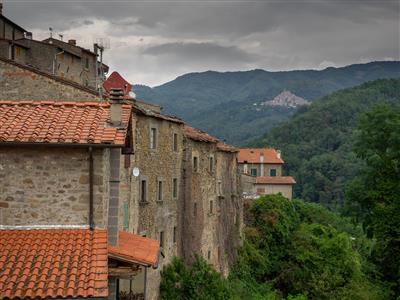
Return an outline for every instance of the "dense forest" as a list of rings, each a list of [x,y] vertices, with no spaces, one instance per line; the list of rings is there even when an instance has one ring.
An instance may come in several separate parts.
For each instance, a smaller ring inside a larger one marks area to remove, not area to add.
[[[243,145],[260,136],[278,124],[286,120],[295,112],[296,108],[263,106],[255,105],[272,99],[284,90],[288,90],[306,100],[313,101],[340,89],[356,86],[365,82],[381,78],[394,78],[400,76],[400,62],[395,61],[387,62],[381,61],[336,68],[331,67],[323,70],[308,70],[277,72],[271,72],[263,70],[255,70],[239,72],[219,72],[211,71],[199,73],[191,73],[180,76],[174,80],[153,88],[141,85],[135,85],[134,90],[138,98],[161,105],[166,113],[176,115],[195,126],[231,143],[237,145]]]
[[[192,266],[185,266],[181,260],[177,258],[163,269],[160,290],[162,299],[268,299],[272,300],[285,299],[292,300],[321,299],[369,300],[376,299],[399,299],[400,291],[400,209],[400,106],[380,105],[361,115],[353,135],[352,151],[360,163],[352,179],[346,182],[346,210],[340,215],[327,209],[320,204],[305,202],[297,199],[290,201],[280,195],[265,196],[248,203],[244,240],[228,278],[224,278],[201,258],[197,256]],[[395,87],[396,81],[392,82],[380,81],[362,86],[360,92],[366,88],[383,91],[383,87]],[[388,89],[395,93],[399,92],[394,89]]]
[[[295,196],[308,201],[318,202],[329,208],[338,209],[343,208],[345,186],[348,181],[356,175],[363,163],[356,155],[354,151],[354,142],[357,132],[356,128],[361,115],[379,104],[386,104],[390,108],[400,104],[400,79],[386,79],[366,83],[360,86],[335,92],[315,102],[310,106],[299,111],[287,122],[273,129],[263,137],[250,144],[254,146],[274,146],[282,151],[287,173],[293,176],[297,182],[294,189]]]

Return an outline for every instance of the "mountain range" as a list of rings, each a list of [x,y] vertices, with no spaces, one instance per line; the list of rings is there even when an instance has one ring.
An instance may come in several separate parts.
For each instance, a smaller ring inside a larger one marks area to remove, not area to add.
[[[153,88],[143,85],[135,85],[134,90],[138,98],[154,104],[161,105],[166,113],[178,116],[192,125],[208,132],[215,136],[235,145],[244,145],[261,136],[280,123],[286,120],[298,109],[304,109],[305,105],[300,107],[281,105],[259,105],[273,99],[284,91],[289,91],[297,97],[305,99],[312,102],[330,93],[340,89],[351,87],[380,78],[400,78],[400,61],[380,61],[362,64],[356,64],[338,68],[330,67],[323,70],[307,70],[272,72],[258,69],[249,71],[229,72],[222,72],[210,71],[198,73],[190,73],[180,76],[174,80]]]

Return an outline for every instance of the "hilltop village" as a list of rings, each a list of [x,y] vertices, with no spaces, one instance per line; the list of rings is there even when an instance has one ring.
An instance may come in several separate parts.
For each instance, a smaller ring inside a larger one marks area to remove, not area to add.
[[[161,107],[135,98],[131,86],[117,71],[107,76],[109,68],[102,60],[102,46],[95,44],[93,51],[79,46],[76,40],[63,41],[53,37],[40,41],[34,39],[31,33],[4,16],[0,5],[0,299],[27,298],[79,298],[118,299],[121,292],[131,292],[145,299],[158,299],[161,269],[177,255],[190,265],[196,252],[224,276],[228,274],[242,240],[244,198],[251,199],[264,194],[281,193],[291,200],[294,180],[281,174],[283,162],[280,152],[274,149],[238,149],[202,131],[192,127],[177,117],[164,114]]]

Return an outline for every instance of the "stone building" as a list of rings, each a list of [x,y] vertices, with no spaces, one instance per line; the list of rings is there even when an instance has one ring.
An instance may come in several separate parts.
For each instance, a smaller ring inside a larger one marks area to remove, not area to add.
[[[101,100],[98,93],[92,89],[83,86],[75,82],[58,76],[54,76],[50,74],[5,58],[0,57],[0,99],[15,100],[44,100],[77,101],[99,101]]]
[[[111,99],[111,104],[95,102],[35,101],[0,101],[0,298],[83,298],[116,299],[117,281],[123,278],[135,278],[141,270],[157,266],[159,254],[159,242],[130,233],[121,229],[124,219],[119,217],[125,213],[124,204],[130,200],[122,187],[127,184],[124,174],[128,173],[125,156],[131,156],[132,142],[132,105],[122,103],[122,98]]]
[[[13,40],[21,38],[24,38],[27,31],[23,28],[4,16],[3,13],[3,3],[0,2],[0,39],[4,40]]]
[[[270,148],[243,148],[239,150],[238,159],[239,169],[242,174],[242,186],[246,188],[242,191],[248,196],[251,196],[282,193],[282,195],[289,199],[292,199],[292,186],[297,182],[290,176],[282,176],[282,167],[284,163],[280,151]],[[254,176],[254,180],[250,179]]]
[[[236,155],[237,150],[223,143],[206,133],[186,125],[184,131],[184,152],[182,174],[182,185],[180,197],[179,234],[181,241],[179,253],[189,265],[195,253],[200,254],[224,275],[228,273],[230,264],[235,258],[235,250],[239,244],[242,226],[242,217],[243,211],[237,166]]]
[[[30,33],[5,17],[0,10],[0,56],[37,69],[41,71],[67,79],[93,89],[98,90],[105,78],[105,75],[108,71],[108,66],[98,61],[99,52],[104,49],[96,44],[94,44],[94,51],[81,47],[76,44],[76,40],[71,39],[67,42],[51,37],[42,41],[34,40],[31,33]]]

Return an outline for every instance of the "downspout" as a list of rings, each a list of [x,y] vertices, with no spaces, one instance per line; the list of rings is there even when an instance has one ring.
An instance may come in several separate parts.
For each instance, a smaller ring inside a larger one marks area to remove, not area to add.
[[[93,151],[92,147],[90,147],[88,148],[89,154],[89,224],[90,230],[94,230],[93,211],[93,166]]]

